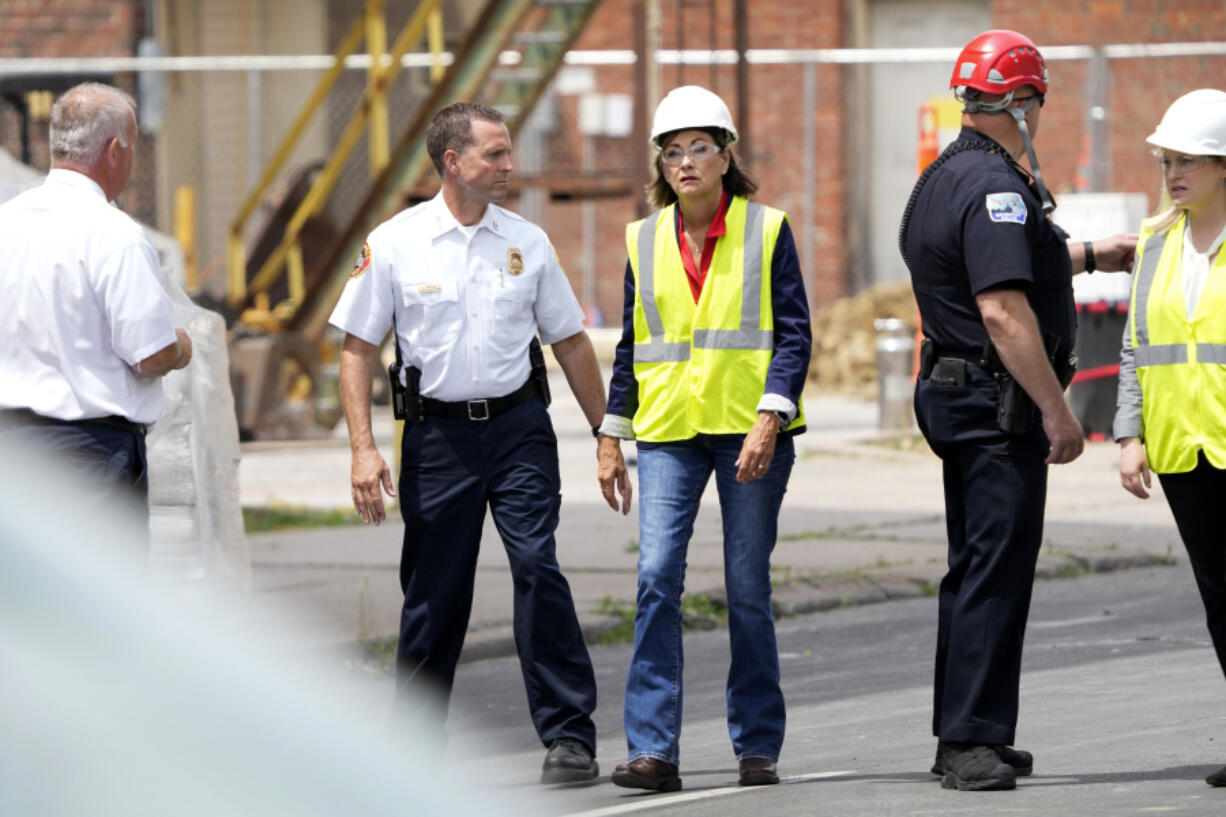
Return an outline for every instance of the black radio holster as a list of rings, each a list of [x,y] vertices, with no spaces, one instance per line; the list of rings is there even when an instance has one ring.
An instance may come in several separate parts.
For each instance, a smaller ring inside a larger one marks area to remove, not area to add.
[[[416,423],[423,423],[425,419],[424,405],[420,389],[421,370],[411,366],[404,366],[399,346],[398,334],[396,330],[394,312],[393,315],[393,340],[395,352],[395,359],[388,369],[393,415],[395,419]],[[400,373],[404,369],[406,382],[402,385]]]
[[[1039,419],[1040,412],[1033,400],[1002,364],[992,342],[988,341],[984,348],[984,359],[988,369],[993,372],[997,387],[997,423],[1002,431],[1012,434],[1024,434],[1031,430]],[[1047,357],[1062,389],[1066,389],[1071,382],[1077,367],[1077,356],[1063,351],[1059,338],[1046,333],[1043,337]]]
[[[547,408],[551,403],[551,395],[545,361],[541,344],[538,338],[534,335],[529,346],[529,354],[531,369],[530,377],[536,384],[541,397]]]

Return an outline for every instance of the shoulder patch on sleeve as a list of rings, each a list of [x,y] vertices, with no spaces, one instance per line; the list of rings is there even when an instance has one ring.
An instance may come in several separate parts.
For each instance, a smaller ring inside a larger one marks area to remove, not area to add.
[[[369,244],[367,241],[362,247],[358,257],[354,264],[351,272],[349,276],[350,279],[358,278],[369,268],[371,261],[371,254]]]
[[[1027,217],[1027,208],[1020,194],[1011,192],[995,193],[986,195],[986,206],[990,219],[995,222],[1010,222],[1020,224],[1025,224]]]

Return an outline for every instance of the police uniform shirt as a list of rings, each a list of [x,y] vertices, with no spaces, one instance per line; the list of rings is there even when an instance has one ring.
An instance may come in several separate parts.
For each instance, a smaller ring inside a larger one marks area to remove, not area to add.
[[[117,415],[142,425],[156,421],[164,403],[160,379],[140,377],[133,368],[139,361],[176,342],[171,304],[161,285],[161,272],[156,252],[141,226],[107,201],[103,190],[88,176],[69,170],[52,168],[44,183],[0,205],[0,288],[8,317],[0,321],[0,409],[27,409],[45,417],[71,421]]]
[[[528,345],[538,329],[543,344],[551,344],[583,330],[583,313],[545,233],[539,227],[500,207],[489,205],[478,225],[460,226],[439,194],[433,199],[402,212],[374,230],[362,250],[329,322],[370,344],[380,345],[394,319],[404,363],[420,369],[422,395],[449,402],[505,396],[521,387],[529,377]]]
[[[1000,152],[971,149],[952,155],[933,173],[920,191],[904,239],[925,334],[941,349],[979,351],[988,339],[974,296],[992,289],[1019,289],[1026,292],[1042,332],[1057,335],[1071,350],[1076,323],[1066,234],[1043,213],[1039,199],[1021,173],[1004,158],[1005,150],[988,137],[964,126],[957,142],[974,142]]]

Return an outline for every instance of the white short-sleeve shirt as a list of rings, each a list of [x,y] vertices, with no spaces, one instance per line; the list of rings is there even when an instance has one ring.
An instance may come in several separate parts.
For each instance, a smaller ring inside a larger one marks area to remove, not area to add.
[[[400,213],[371,232],[329,322],[368,343],[378,345],[392,326],[393,311],[403,362],[421,369],[421,393],[438,400],[456,401],[504,396],[522,386],[529,377],[528,345],[538,331],[544,345],[569,337],[583,330],[583,313],[548,238],[539,227],[500,207],[489,205],[477,226],[460,226],[440,195]]]
[[[0,205],[0,293],[7,316],[0,320],[0,408],[28,409],[48,418],[76,420],[118,415],[139,423],[154,423],[163,408],[161,380],[137,375],[132,366],[176,341],[171,303],[162,286],[157,254],[140,224],[107,202],[104,191],[88,176],[64,169],[51,169],[44,183]]]

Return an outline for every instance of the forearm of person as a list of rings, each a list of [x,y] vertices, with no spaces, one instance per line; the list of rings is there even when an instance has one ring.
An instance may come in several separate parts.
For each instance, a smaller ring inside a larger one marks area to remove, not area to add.
[[[1044,414],[1052,414],[1068,410],[1062,390],[1048,359],[1036,318],[1023,291],[1006,289],[989,291],[976,296],[985,328],[1004,366]]]
[[[774,251],[771,276],[772,284],[771,294],[774,323],[774,349],[764,388],[765,395],[779,395],[792,403],[789,414],[793,417],[807,378],[812,347],[812,336],[809,308],[798,258],[789,225],[785,220]]]
[[[1131,343],[1131,315],[1123,333],[1117,391],[1117,409],[1113,424],[1113,437],[1118,443],[1133,437],[1139,438],[1143,436],[1143,394],[1137,374],[1135,362],[1135,350]]]
[[[554,343],[551,347],[558,363],[565,375],[570,388],[580,406],[589,425],[594,428],[600,425],[606,408],[606,399],[600,371],[591,341],[584,330]]]
[[[164,376],[171,371],[185,367],[191,359],[192,349],[190,338],[184,329],[176,329],[176,341],[138,362],[135,368],[137,373],[144,377],[159,378]]]
[[[638,409],[638,388],[634,370],[634,331],[633,320],[635,296],[635,288],[632,268],[627,261],[624,280],[623,331],[615,350],[605,418],[601,425],[602,433],[624,439],[634,439],[632,421]]]
[[[341,353],[340,382],[341,399],[345,414],[352,452],[357,452],[375,448],[371,420],[371,393],[372,375],[379,348],[349,333],[344,340]]]

